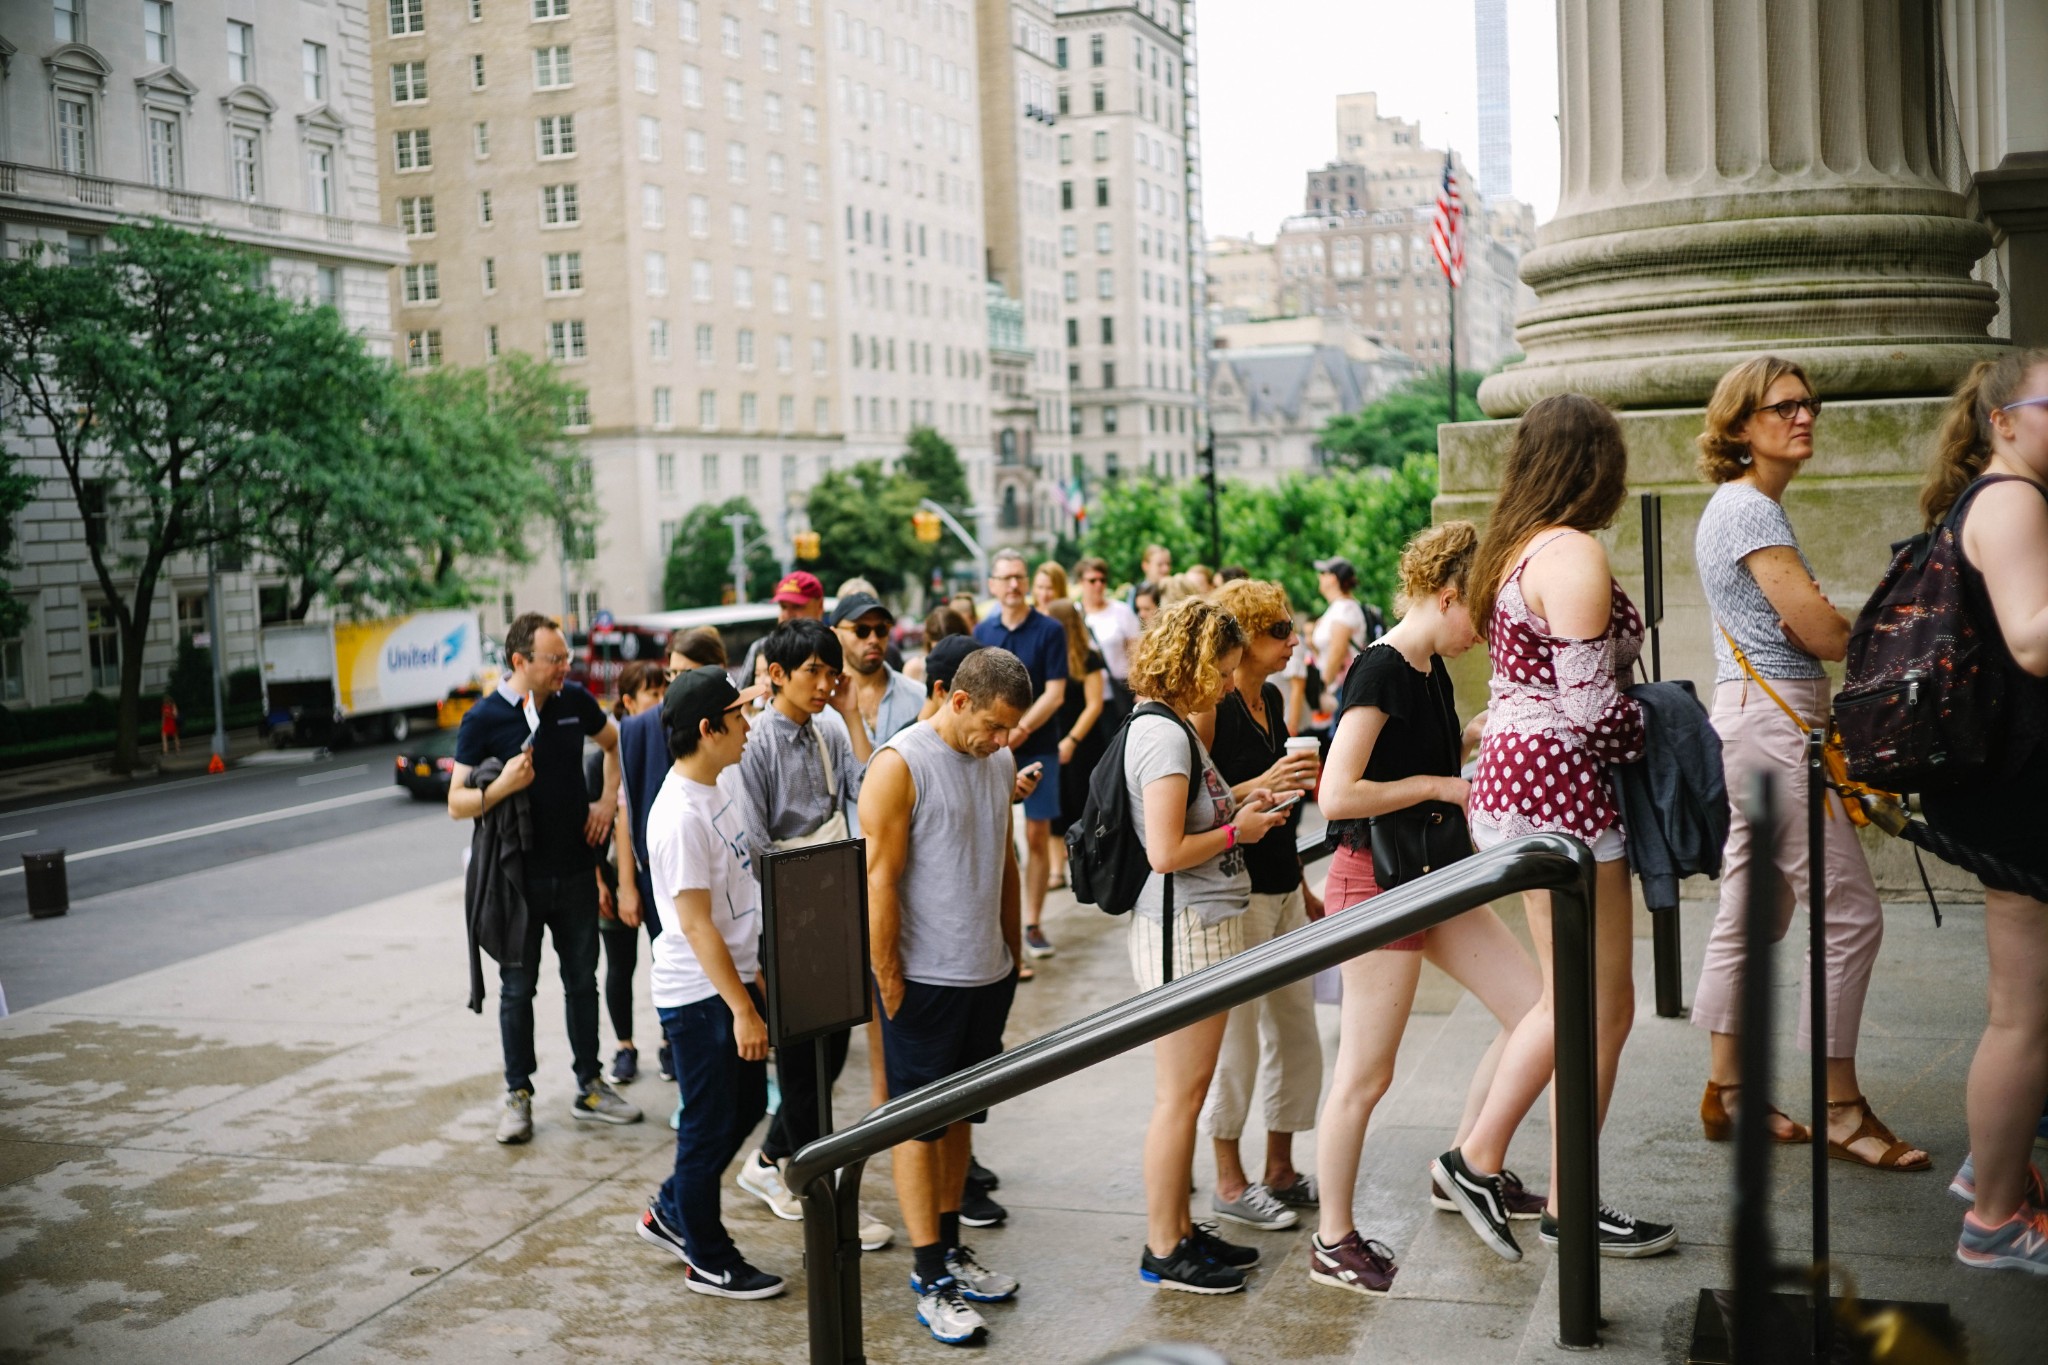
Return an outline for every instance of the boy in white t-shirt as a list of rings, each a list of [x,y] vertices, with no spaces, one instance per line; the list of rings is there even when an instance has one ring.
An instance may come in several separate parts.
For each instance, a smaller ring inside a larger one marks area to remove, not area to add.
[[[682,1096],[674,1170],[638,1223],[639,1236],[683,1259],[688,1290],[725,1298],[762,1299],[782,1294],[785,1281],[749,1265],[735,1246],[720,1217],[720,1177],[765,1111],[768,1040],[759,988],[760,887],[751,867],[737,766],[750,731],[745,709],[761,689],[739,692],[720,668],[683,672],[668,688],[660,714],[674,762],[649,812],[647,860],[662,932],[652,945],[651,988]]]

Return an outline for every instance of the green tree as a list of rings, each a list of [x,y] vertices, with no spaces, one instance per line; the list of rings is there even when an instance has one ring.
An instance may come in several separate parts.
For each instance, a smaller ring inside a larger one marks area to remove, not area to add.
[[[732,586],[732,531],[723,518],[743,514],[751,518],[748,537],[758,537],[764,527],[756,507],[745,497],[737,497],[718,505],[700,504],[687,515],[668,551],[663,578],[664,606],[670,610],[720,605],[727,600],[723,594]],[[745,554],[749,596],[758,599],[778,578],[779,566],[766,544],[754,543]]]
[[[1410,453],[1436,453],[1438,425],[1448,420],[1447,374],[1440,369],[1411,378],[1360,411],[1331,417],[1320,431],[1317,442],[1339,463],[1354,468],[1397,468]],[[1458,415],[1454,420],[1467,421],[1484,418],[1475,398],[1482,374],[1460,370]]]
[[[808,502],[809,524],[820,536],[820,559],[810,567],[830,585],[852,576],[865,576],[883,593],[897,592],[931,560],[932,547],[915,540],[911,517],[926,494],[925,485],[915,479],[887,473],[878,461],[858,463],[851,471],[833,471],[812,488]]]
[[[34,476],[23,471],[16,448],[0,445],[0,636],[18,634],[29,622],[30,612],[26,602],[14,596],[6,574],[20,567],[15,538],[15,516],[34,500],[39,482]]]
[[[1196,563],[1197,553],[1206,553],[1207,520],[1201,485],[1187,484],[1177,490],[1151,480],[1116,480],[1103,483],[1092,493],[1082,539],[1088,552],[1108,561],[1113,581],[1136,581],[1141,572],[1141,556],[1149,544],[1162,544],[1172,551],[1177,565]]]
[[[909,433],[906,451],[898,460],[898,472],[921,483],[925,490],[924,495],[944,505],[957,517],[963,517],[971,501],[965,470],[958,457],[956,448],[933,428],[919,425]]]

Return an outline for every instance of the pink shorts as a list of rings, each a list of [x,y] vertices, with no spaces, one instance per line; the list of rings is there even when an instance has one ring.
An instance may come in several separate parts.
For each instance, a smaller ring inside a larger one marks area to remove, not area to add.
[[[1370,849],[1355,849],[1341,845],[1333,855],[1323,895],[1327,914],[1350,908],[1380,894],[1380,889],[1374,878]],[[1399,951],[1420,951],[1424,946],[1425,934],[1417,933],[1385,945],[1385,949]]]

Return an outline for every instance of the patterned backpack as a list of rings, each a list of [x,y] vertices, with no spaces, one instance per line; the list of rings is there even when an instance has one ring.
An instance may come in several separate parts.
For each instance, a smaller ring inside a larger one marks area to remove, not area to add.
[[[1845,686],[1835,700],[1835,715],[1851,779],[1892,792],[1917,792],[1979,776],[1998,749],[2004,711],[2005,675],[1992,653],[1996,639],[1966,593],[1959,530],[1968,505],[1982,488],[2005,477],[1977,479],[1958,499],[1938,527],[1896,544],[1890,567],[1856,621],[1847,646]]]

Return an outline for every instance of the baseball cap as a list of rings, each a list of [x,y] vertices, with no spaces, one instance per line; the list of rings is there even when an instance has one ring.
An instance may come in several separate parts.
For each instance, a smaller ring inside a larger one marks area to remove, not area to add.
[[[1357,576],[1355,568],[1348,559],[1340,556],[1334,556],[1329,558],[1314,561],[1313,567],[1319,573],[1330,573],[1337,577],[1340,583],[1347,585],[1356,581]]]
[[[791,573],[778,583],[772,595],[772,600],[779,604],[802,605],[822,600],[825,594],[822,584],[818,578],[809,572],[797,571]]]
[[[955,635],[946,637],[933,646],[927,654],[925,668],[927,692],[933,682],[942,683],[950,690],[959,665],[966,657],[988,646],[970,636]]]
[[[668,687],[661,708],[661,721],[667,733],[694,733],[700,720],[715,720],[729,710],[761,694],[766,689],[756,686],[743,692],[734,686],[724,669],[715,666],[688,670],[678,675]]]
[[[835,626],[858,620],[868,614],[879,613],[893,625],[896,617],[878,598],[864,591],[840,596],[828,617],[828,624]]]

